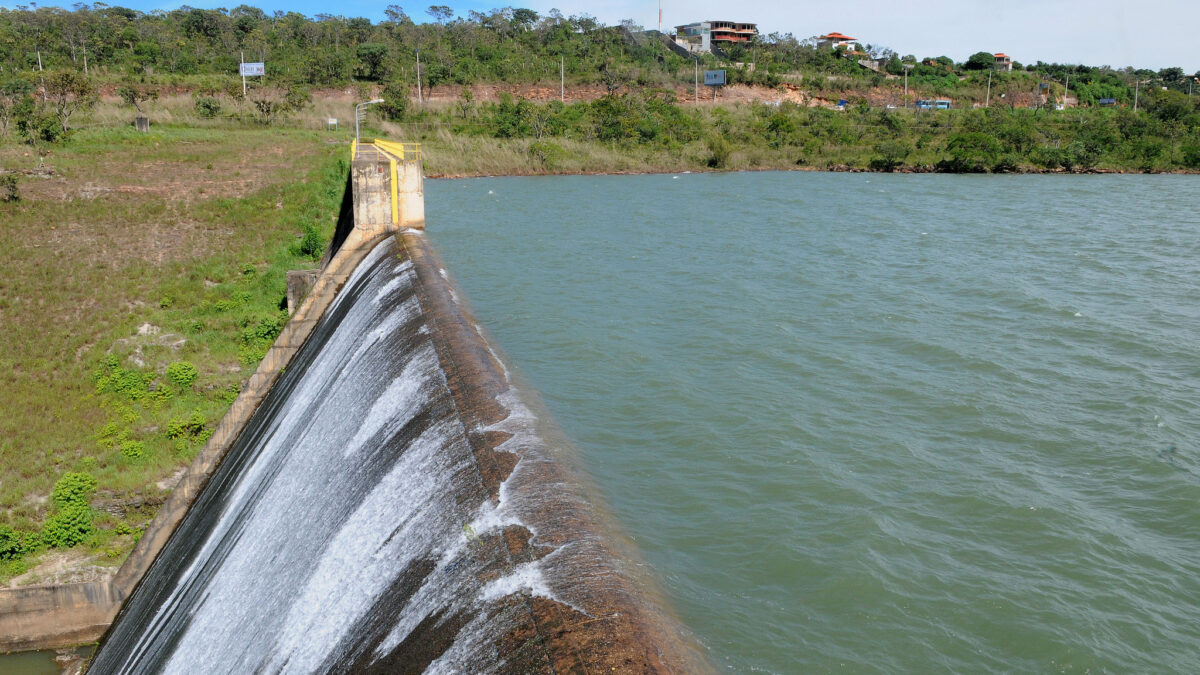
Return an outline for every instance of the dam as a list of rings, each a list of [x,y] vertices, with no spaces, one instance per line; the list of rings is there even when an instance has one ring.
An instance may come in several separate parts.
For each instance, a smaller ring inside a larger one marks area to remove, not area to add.
[[[582,477],[570,469],[569,449],[531,408],[453,288],[448,274],[425,240],[419,156],[416,149],[382,142],[354,148],[347,194],[332,248],[308,295],[245,392],[258,398],[238,402],[111,585],[89,600],[96,615],[119,608],[88,668],[92,673],[211,672],[691,672],[709,668],[659,599],[653,584],[636,572],[635,555],[606,523]],[[71,617],[70,606],[48,616]]]

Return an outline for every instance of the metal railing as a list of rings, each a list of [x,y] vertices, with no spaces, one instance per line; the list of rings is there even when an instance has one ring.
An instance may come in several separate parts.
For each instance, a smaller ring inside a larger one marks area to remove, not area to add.
[[[379,139],[375,139],[374,144],[377,148],[386,153],[395,157],[401,161],[420,161],[420,144],[408,142],[392,142]]]
[[[351,140],[351,160],[359,159],[361,149],[372,148],[385,158],[395,161],[410,162],[420,160],[420,144],[408,142],[393,142],[380,139],[376,139],[372,142],[359,142],[355,140]]]

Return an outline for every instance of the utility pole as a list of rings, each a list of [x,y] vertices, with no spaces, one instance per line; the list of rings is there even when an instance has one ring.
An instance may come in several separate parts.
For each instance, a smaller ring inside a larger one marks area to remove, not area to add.
[[[1138,108],[1138,96],[1140,85],[1140,80],[1135,80],[1135,101],[1133,111],[1136,112]]]
[[[86,47],[86,41],[85,41],[82,48],[83,50],[83,60],[84,64],[85,76],[89,75],[88,74],[88,67]]]
[[[1066,109],[1067,99],[1069,92],[1069,73],[1066,77],[1064,88],[1064,92],[1062,104],[1064,110]]]
[[[417,87],[418,99],[419,104],[423,102],[422,97],[420,75],[420,68],[419,49],[419,45],[416,50],[416,83]]]
[[[560,102],[565,103],[565,55],[560,55]]]
[[[662,23],[663,5],[662,0],[659,0],[658,25],[658,30],[661,35],[662,33]]]
[[[243,85],[243,96],[245,99],[247,92],[247,88],[246,79],[244,71],[244,50],[240,54],[240,68],[239,68]]]
[[[904,108],[907,109],[908,91],[908,74],[910,70],[913,66],[912,64],[903,64],[902,66],[904,70],[905,75],[904,84]]]
[[[40,76],[42,88],[43,104],[47,103],[47,94],[46,87],[44,79],[44,75]],[[37,54],[39,70],[39,74],[43,72],[42,60],[40,54],[40,46],[37,49]]]
[[[989,70],[989,74],[987,88],[987,93],[985,99],[985,108],[990,107],[990,90],[992,78],[994,67]]]
[[[698,104],[698,55],[695,58],[695,82],[694,87],[695,99],[695,103]]]

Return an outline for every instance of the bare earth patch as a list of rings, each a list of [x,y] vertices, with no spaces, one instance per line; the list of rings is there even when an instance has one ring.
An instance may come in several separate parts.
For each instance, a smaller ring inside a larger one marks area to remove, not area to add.
[[[10,579],[9,587],[14,587],[36,585],[73,583],[99,581],[110,578],[115,574],[116,568],[95,564],[99,557],[79,549],[71,549],[63,551],[53,551],[45,554],[36,566],[23,574]]]

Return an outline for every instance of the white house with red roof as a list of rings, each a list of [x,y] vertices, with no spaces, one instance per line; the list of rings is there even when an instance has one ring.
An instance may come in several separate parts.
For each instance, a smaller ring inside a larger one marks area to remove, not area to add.
[[[1005,70],[1011,72],[1013,68],[1013,63],[1011,58],[1005,53],[994,53],[995,68]]]

